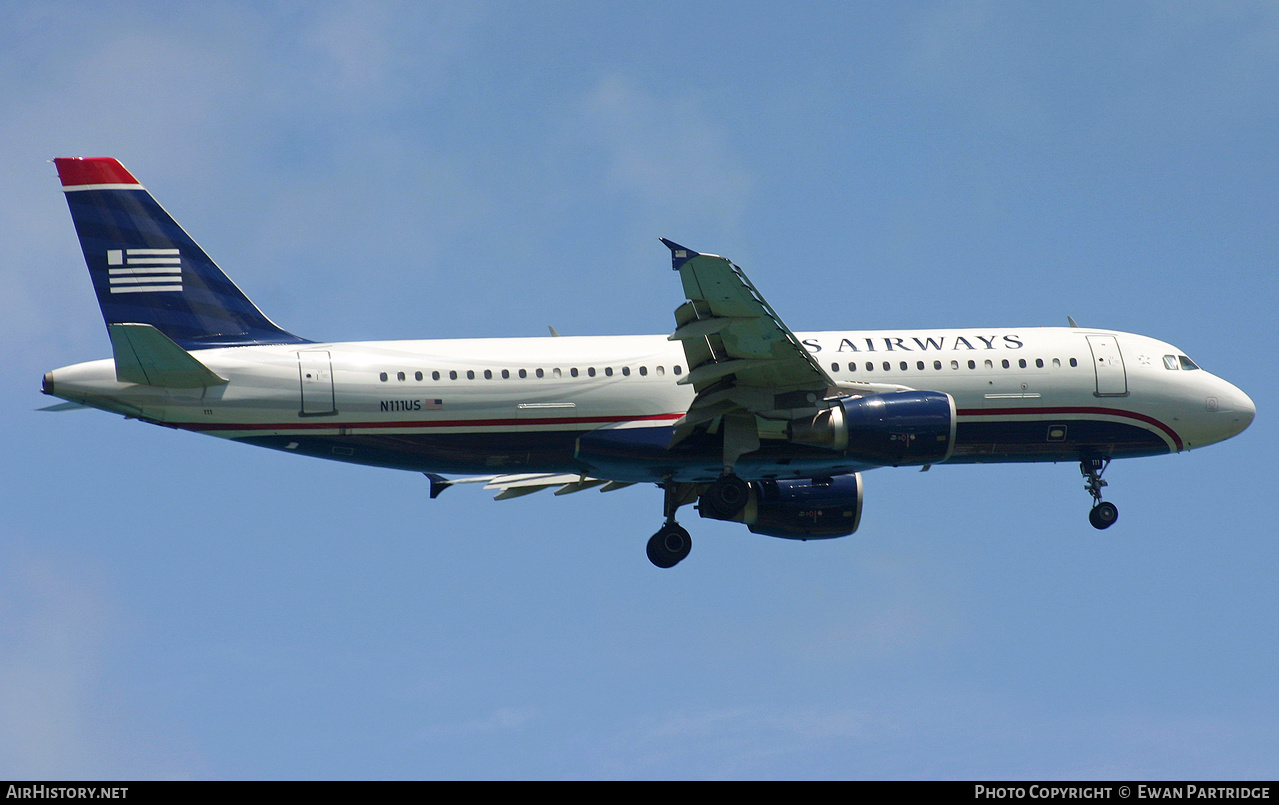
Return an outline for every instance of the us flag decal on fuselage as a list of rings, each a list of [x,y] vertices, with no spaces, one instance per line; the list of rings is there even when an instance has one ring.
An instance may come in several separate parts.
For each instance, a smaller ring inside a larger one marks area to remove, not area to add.
[[[107,252],[110,293],[165,292],[182,292],[181,259],[178,249],[114,249]]]

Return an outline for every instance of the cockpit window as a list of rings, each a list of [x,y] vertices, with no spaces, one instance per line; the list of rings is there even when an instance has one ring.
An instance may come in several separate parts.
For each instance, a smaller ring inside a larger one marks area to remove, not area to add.
[[[1196,370],[1200,369],[1191,359],[1184,355],[1179,355],[1178,357],[1180,362],[1181,368],[1185,370]]]
[[[1166,355],[1162,357],[1166,369],[1173,370],[1179,369],[1179,362],[1177,356],[1173,355]]]

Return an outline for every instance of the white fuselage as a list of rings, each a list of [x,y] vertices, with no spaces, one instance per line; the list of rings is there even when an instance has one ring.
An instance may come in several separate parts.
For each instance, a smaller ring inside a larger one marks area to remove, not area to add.
[[[59,369],[46,375],[45,392],[71,401],[175,427],[326,458],[429,472],[598,472],[593,456],[579,450],[578,437],[595,430],[670,429],[693,401],[681,345],[662,336],[607,336],[324,343],[208,349],[192,353],[227,384],[186,389],[117,382],[114,361],[102,360]],[[1144,336],[1083,328],[1016,328],[979,330],[859,331],[796,334],[838,385],[871,393],[895,386],[944,392],[954,397],[959,429],[950,462],[1071,460],[1087,454],[1120,457],[1178,452],[1225,439],[1245,429],[1256,413],[1252,401],[1235,386],[1191,364],[1176,347]],[[818,472],[850,472],[868,468],[817,449],[765,444],[758,456],[744,456],[738,472],[761,477],[805,476]],[[611,457],[607,477],[622,480],[699,480],[716,471],[718,457],[711,451],[673,471],[665,464],[658,473],[641,455],[632,462]]]

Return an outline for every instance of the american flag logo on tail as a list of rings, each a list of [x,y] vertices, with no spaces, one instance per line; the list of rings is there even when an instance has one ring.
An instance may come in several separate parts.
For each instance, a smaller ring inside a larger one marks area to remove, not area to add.
[[[107,251],[107,258],[110,293],[182,292],[181,258],[178,249],[115,249]]]

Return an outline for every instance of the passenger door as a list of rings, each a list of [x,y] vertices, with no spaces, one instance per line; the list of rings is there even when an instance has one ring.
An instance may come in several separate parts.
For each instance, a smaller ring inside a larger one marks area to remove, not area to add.
[[[1096,375],[1096,397],[1127,396],[1126,371],[1118,342],[1114,336],[1104,335],[1088,335],[1087,339],[1093,356]]]
[[[335,399],[330,353],[322,350],[298,351],[299,371],[301,394],[301,407],[300,416],[322,416],[336,414]]]

